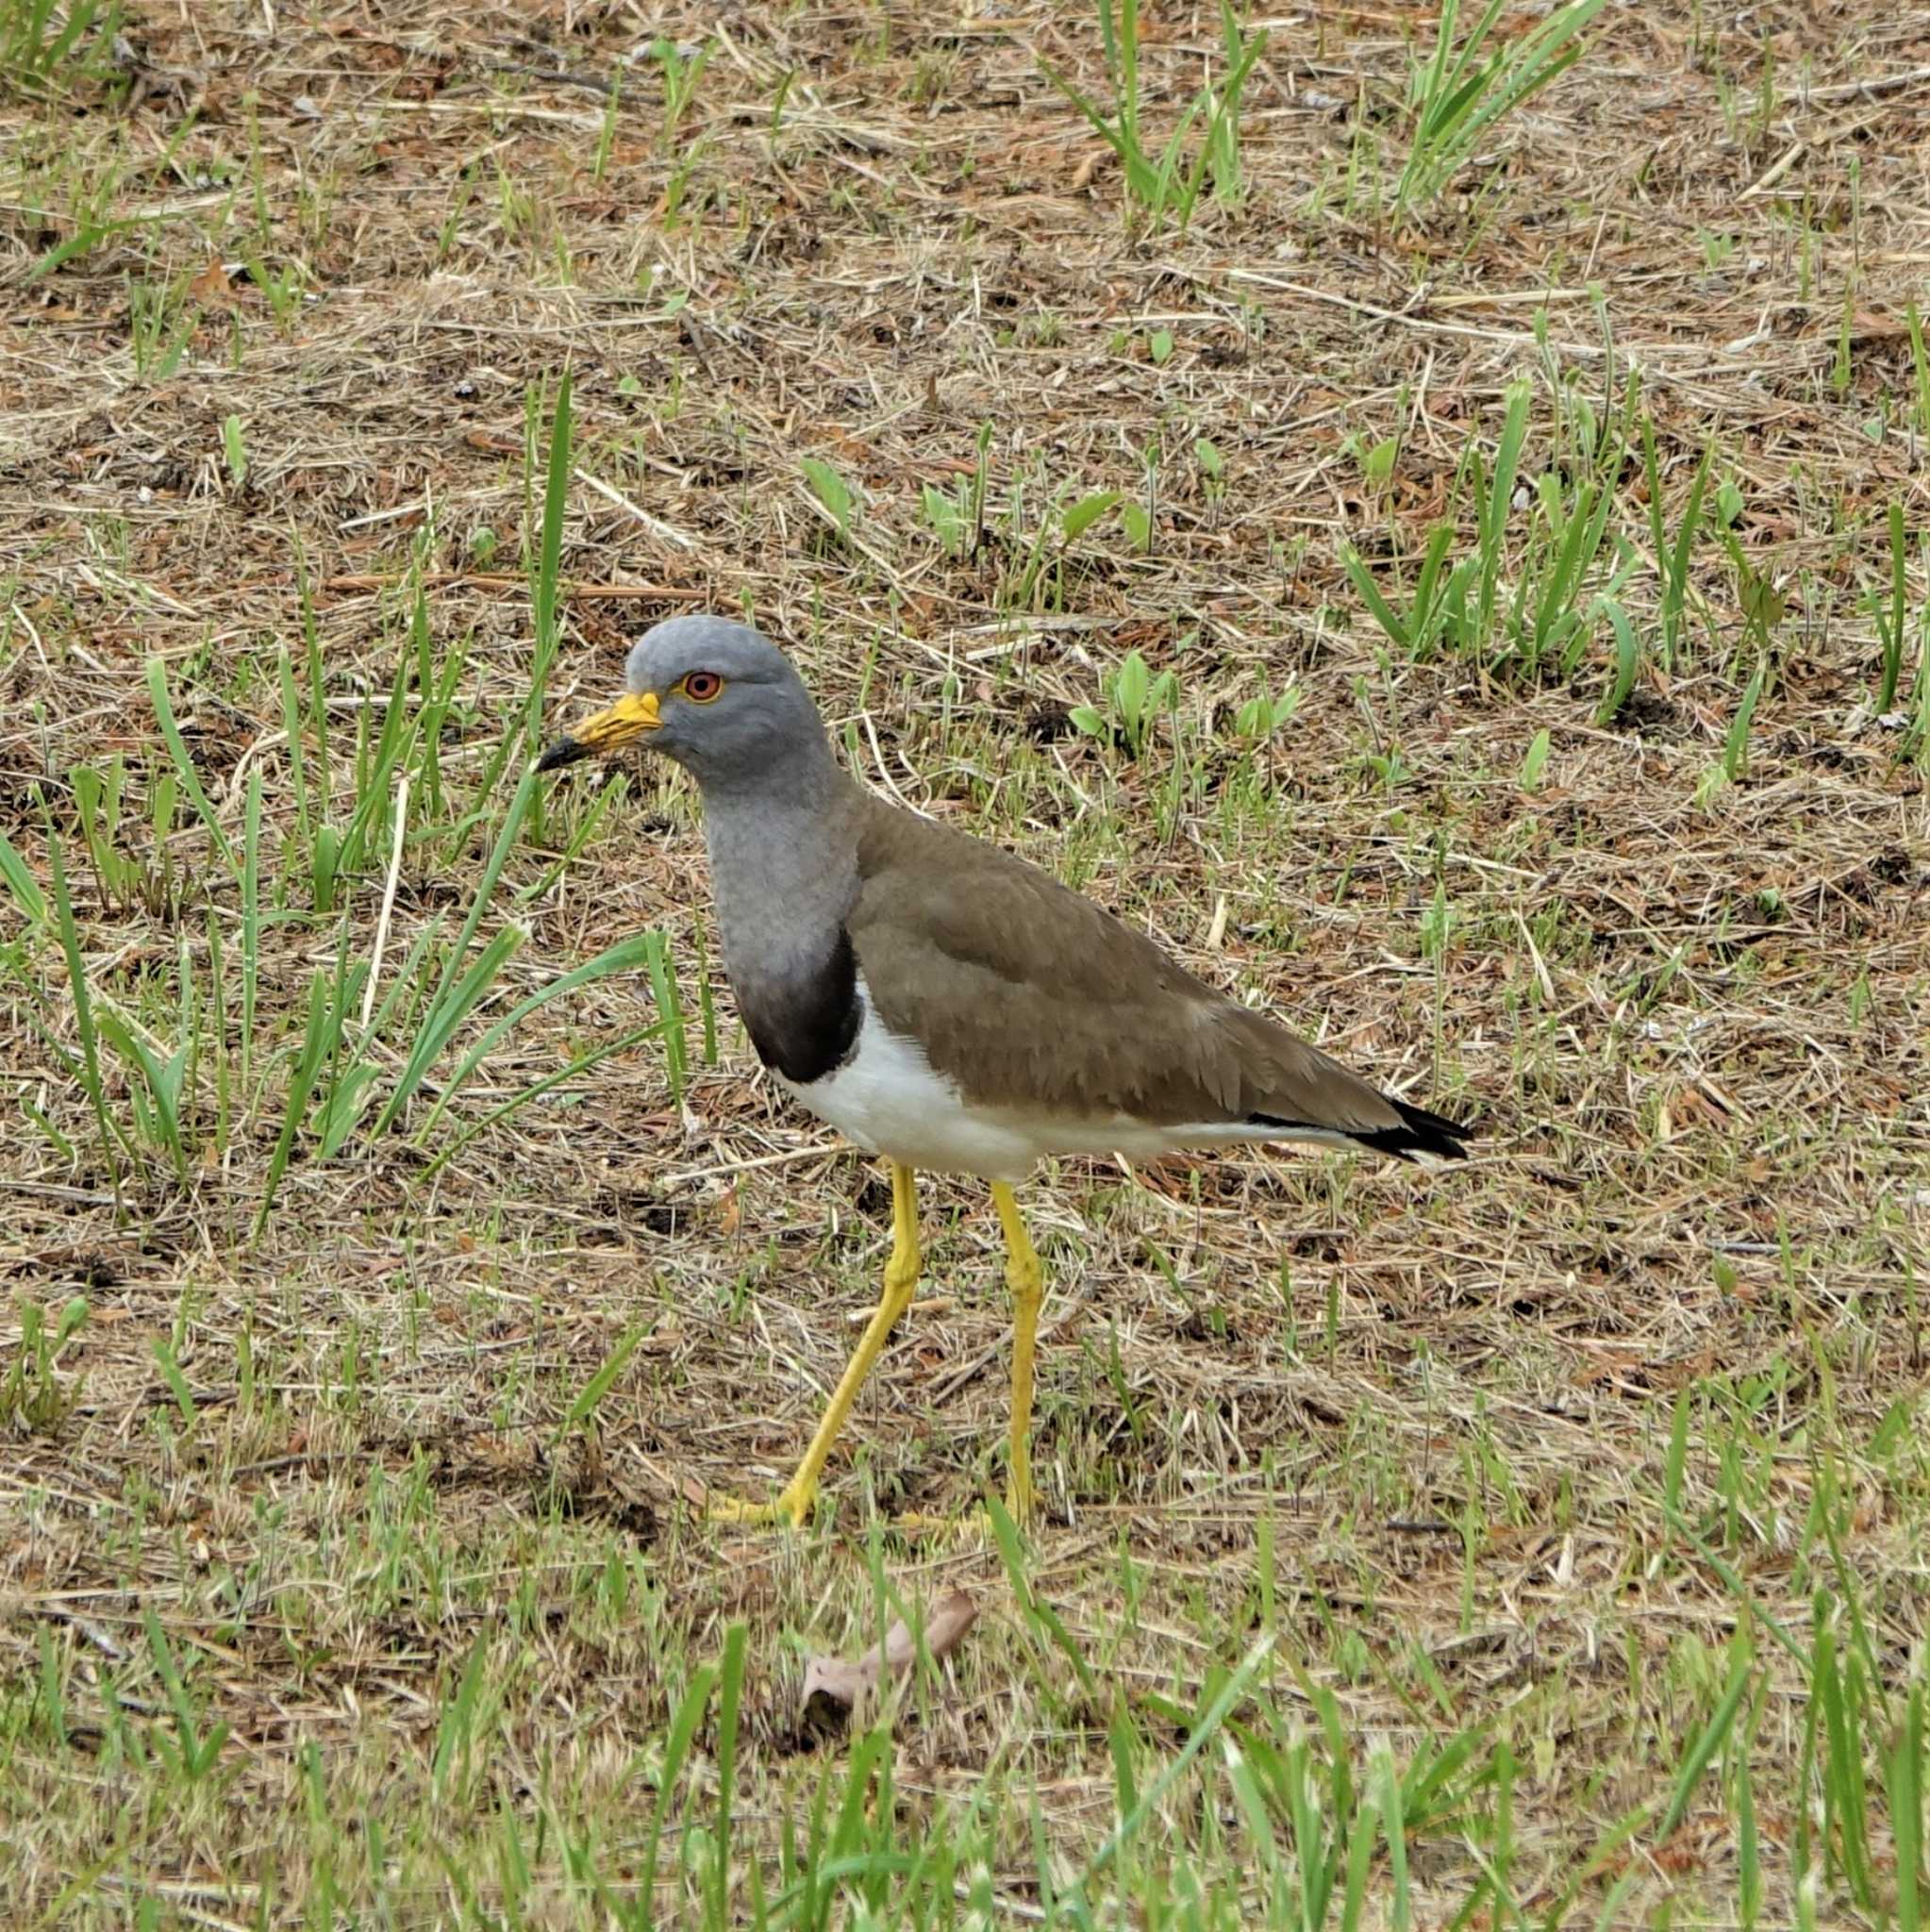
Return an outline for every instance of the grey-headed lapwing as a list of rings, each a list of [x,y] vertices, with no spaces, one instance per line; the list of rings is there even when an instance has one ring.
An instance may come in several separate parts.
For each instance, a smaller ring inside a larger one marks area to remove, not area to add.
[[[1007,1501],[1018,1518],[1031,1514],[1030,1415],[1042,1273],[1011,1187],[1045,1156],[1160,1153],[1274,1141],[1360,1147],[1402,1158],[1461,1157],[1468,1128],[1387,1093],[1265,1016],[1227,998],[1106,911],[1011,854],[870,794],[840,768],[809,692],[788,658],[752,628],[718,617],[685,615],[656,625],[629,652],[625,694],[543,754],[541,770],[639,742],[688,768],[700,785],[724,962],[743,1021],[761,1061],[805,1106],[892,1168],[893,1240],[879,1303],[792,1479],[773,1502],[734,1512],[799,1523],[810,1511],[829,1448],[913,1291],[921,1268],[913,1173],[921,1168],[987,1178],[1003,1226],[1015,1317]]]

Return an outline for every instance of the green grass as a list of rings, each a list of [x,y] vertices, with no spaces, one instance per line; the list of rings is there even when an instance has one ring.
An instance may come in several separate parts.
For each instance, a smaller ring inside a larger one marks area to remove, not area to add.
[[[1409,591],[1391,599],[1356,549],[1341,553],[1346,575],[1389,641],[1415,658],[1440,653],[1473,658],[1505,678],[1536,682],[1546,676],[1572,676],[1590,648],[1595,627],[1618,598],[1635,565],[1630,544],[1611,525],[1616,497],[1604,483],[1547,469],[1529,485],[1520,478],[1535,391],[1531,383],[1514,383],[1506,393],[1491,458],[1475,444],[1455,479],[1474,517],[1474,541],[1469,555],[1454,558],[1459,518],[1445,518],[1429,530]],[[1587,450],[1591,468],[1614,469],[1618,452]],[[1517,503],[1520,493],[1530,497],[1524,534]]]
[[[264,799],[258,768],[248,786],[239,843],[203,785],[178,719],[163,661],[149,659],[146,681],[159,744],[145,774],[145,824],[131,816],[140,779],[123,756],[70,769],[67,791],[102,904],[120,912],[173,917],[195,874],[174,870],[178,799],[186,798],[225,878],[208,908],[206,952],[182,942],[166,965],[111,991],[99,984],[82,943],[62,829],[48,811],[45,890],[9,841],[8,875],[15,901],[43,928],[51,905],[59,942],[58,979],[23,955],[10,962],[32,1025],[76,1077],[92,1105],[101,1163],[117,1187],[124,1157],[147,1182],[158,1161],[184,1195],[234,1138],[265,1128],[275,1135],[251,1230],[258,1241],[298,1159],[328,1161],[401,1125],[433,1076],[439,1091],[412,1122],[417,1144],[429,1143],[453,1099],[526,1019],[606,979],[646,973],[664,996],[663,937],[649,929],[629,935],[509,1001],[504,977],[527,934],[499,914],[497,891],[541,789],[526,770],[504,803],[487,796],[507,777],[509,741],[486,768],[480,796],[444,795],[440,741],[465,664],[460,646],[440,657],[419,586],[378,724],[366,702],[357,709],[352,811],[339,821],[324,792],[310,816],[304,762],[327,768],[322,663],[311,631],[307,715],[285,650],[278,660],[296,817],[273,873],[262,837]],[[384,988],[380,947],[366,960],[350,944],[378,856],[388,856],[390,890],[408,846],[410,799],[427,817],[414,840],[429,847],[491,826],[491,844],[459,930],[447,939],[439,917],[422,925]],[[532,597],[538,632],[521,735],[525,748],[541,741],[541,691],[556,652],[559,530],[569,477],[570,411],[567,376],[557,396]],[[308,974],[306,1006],[263,1012],[263,936],[276,924],[296,931],[333,961]],[[588,1074],[608,1055],[665,1037],[661,1021],[595,1045],[503,1098],[487,1118],[497,1125],[567,1077]],[[239,918],[239,999],[230,1009],[224,928]],[[680,1017],[669,1051],[683,1054]],[[75,1046],[63,1041],[63,1002]]]
[[[1437,19],[1435,46],[1425,60],[1414,60],[1408,103],[1413,121],[1406,158],[1393,192],[1396,216],[1405,215],[1435,200],[1504,121],[1578,61],[1582,51],[1581,34],[1601,13],[1605,0],[1566,0],[1522,34],[1500,31],[1507,0],[1491,0],[1461,35],[1459,0],[1443,0]]]
[[[1219,78],[1201,88],[1156,147],[1143,124],[1139,0],[1097,0],[1097,18],[1106,75],[1114,97],[1109,109],[1098,104],[1050,63],[1040,64],[1045,77],[1073,106],[1111,149],[1120,164],[1127,208],[1155,229],[1169,222],[1184,228],[1190,222],[1208,177],[1220,201],[1238,202],[1240,192],[1240,106],[1245,84],[1268,44],[1265,31],[1248,37],[1231,0],[1220,0],[1220,22],[1225,67]],[[1189,138],[1197,124],[1204,130],[1189,157]]]
[[[113,42],[122,26],[123,10],[117,0],[71,0],[63,7],[55,0],[0,0],[0,81],[12,88],[63,94],[117,77]]]

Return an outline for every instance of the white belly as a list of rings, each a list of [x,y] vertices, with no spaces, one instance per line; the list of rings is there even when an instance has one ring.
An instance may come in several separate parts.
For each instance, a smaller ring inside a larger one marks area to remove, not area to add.
[[[1024,1176],[1041,1150],[994,1111],[973,1108],[964,1100],[955,1080],[934,1071],[918,1042],[890,1032],[877,1017],[860,977],[858,991],[864,1011],[855,1049],[845,1062],[826,1076],[806,1086],[777,1077],[805,1106],[861,1147],[907,1166],[1011,1180]]]
[[[876,1015],[860,974],[857,988],[863,1012],[855,1050],[845,1063],[820,1080],[804,1085],[775,1076],[805,1106],[865,1150],[912,1168],[1014,1181],[1023,1178],[1040,1158],[1055,1155],[1125,1155],[1146,1159],[1180,1148],[1224,1147],[1266,1140],[1292,1139],[1345,1146],[1346,1137],[1314,1132],[1288,1136],[1239,1123],[1156,1125],[1123,1115],[1070,1117],[1023,1108],[979,1106],[965,1099],[956,1080],[934,1070],[919,1042],[890,1031]]]

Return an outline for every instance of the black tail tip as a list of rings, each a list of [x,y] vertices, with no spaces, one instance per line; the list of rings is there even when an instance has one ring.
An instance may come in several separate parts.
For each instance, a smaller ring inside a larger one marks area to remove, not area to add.
[[[1408,1161],[1429,1157],[1440,1159],[1467,1158],[1467,1141],[1472,1138],[1473,1128],[1388,1094],[1387,1101],[1400,1115],[1401,1125],[1351,1135],[1356,1141],[1377,1152]]]

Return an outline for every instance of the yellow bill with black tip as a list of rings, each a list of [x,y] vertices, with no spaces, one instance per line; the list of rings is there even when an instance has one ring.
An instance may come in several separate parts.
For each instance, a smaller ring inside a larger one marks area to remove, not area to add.
[[[589,718],[579,727],[545,750],[536,763],[538,772],[548,772],[592,755],[605,755],[621,749],[662,724],[658,697],[655,692],[626,693],[607,709]]]

